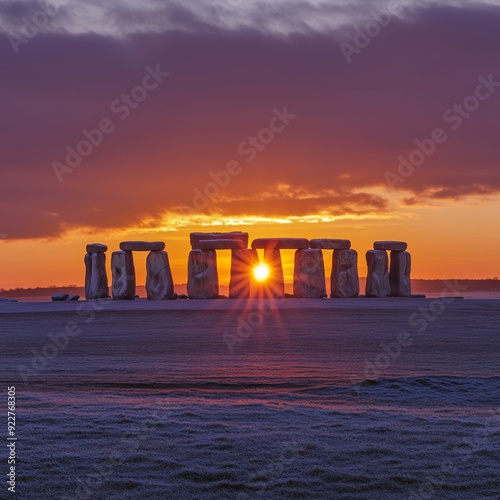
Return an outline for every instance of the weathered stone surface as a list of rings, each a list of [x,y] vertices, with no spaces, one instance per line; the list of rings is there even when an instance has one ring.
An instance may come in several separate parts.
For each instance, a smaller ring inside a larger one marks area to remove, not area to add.
[[[326,297],[325,270],[323,257],[321,249],[300,249],[295,252],[293,291],[295,297],[300,298],[321,298]]]
[[[120,243],[120,250],[125,251],[163,251],[165,248],[165,243],[160,241],[151,242],[141,241],[126,241]]]
[[[90,288],[92,269],[92,254],[87,252],[84,258],[85,268],[85,296],[88,301],[90,294]]]
[[[411,255],[407,252],[392,251],[390,258],[390,270],[389,274],[390,288],[390,295],[394,297],[411,297],[411,282],[410,278],[411,270]]]
[[[351,249],[351,244],[350,240],[336,239],[311,239],[310,242],[310,248],[314,249],[337,250]]]
[[[247,232],[241,232],[218,232],[212,233],[194,232],[190,234],[190,239],[191,245],[193,249],[200,249],[199,244],[201,240],[238,240],[243,242],[243,248],[247,248],[249,236]]]
[[[109,297],[109,289],[106,268],[106,257],[105,253],[92,253],[85,256],[86,271],[85,296],[87,300],[94,300]]]
[[[253,240],[252,245],[251,244],[252,249],[309,249],[309,240],[302,238],[260,238]]]
[[[368,270],[366,284],[366,297],[387,297],[390,293],[390,287],[388,269],[388,256],[386,251],[382,250],[369,250],[366,255]]]
[[[96,243],[92,243],[94,244],[88,244],[86,247],[86,252],[89,253],[103,253],[107,251],[108,249],[107,245]]]
[[[136,283],[135,269],[132,252],[128,251],[117,251],[112,254],[111,266],[112,270],[112,291],[114,300],[134,300],[135,297]]]
[[[236,249],[244,249],[247,247],[243,241],[236,239],[214,239],[212,240],[200,240],[198,244],[198,249],[209,250],[220,250],[227,249],[231,250]]]
[[[54,301],[65,301],[70,297],[68,296],[70,295],[62,293],[64,294],[56,294],[52,295],[51,300]]]
[[[331,287],[331,292],[330,296],[333,298],[351,298],[359,296],[358,254],[355,250],[349,249],[344,249],[340,250],[334,250],[332,260]]]
[[[146,281],[146,290],[148,300],[172,300],[174,297],[174,284],[167,253],[164,251],[155,251],[148,254],[146,261],[146,268],[147,272]]]
[[[253,281],[253,290],[252,295],[255,295],[259,297],[270,298],[284,298],[284,277],[280,250],[275,248],[264,248],[264,262],[270,267],[270,274],[267,280],[261,282]]]
[[[234,249],[231,253],[231,275],[229,287],[229,298],[250,298],[251,294],[251,285],[253,277],[253,270],[259,261],[257,251],[250,249]]]
[[[190,299],[209,299],[218,298],[219,290],[216,256],[216,250],[203,250],[197,249],[190,252],[188,260],[188,276],[187,291]]]
[[[374,243],[374,250],[395,251],[405,251],[407,248],[407,243],[399,241],[378,241]]]

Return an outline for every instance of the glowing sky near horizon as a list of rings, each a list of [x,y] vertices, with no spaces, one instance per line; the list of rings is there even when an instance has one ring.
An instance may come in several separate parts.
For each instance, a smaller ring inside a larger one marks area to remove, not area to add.
[[[12,36],[26,36],[25,24],[41,10],[37,1],[0,1],[0,138],[0,288],[82,283],[84,244],[98,240],[115,250],[123,239],[165,240],[176,282],[185,282],[190,231],[245,230],[254,238],[270,236],[349,238],[360,254],[360,275],[364,275],[364,254],[376,239],[402,239],[410,243],[414,278],[484,278],[499,275],[500,169],[499,116],[500,98],[498,58],[500,43],[500,1],[400,2],[393,11],[394,2],[330,1],[152,1],[59,1],[60,6],[36,34],[13,50]],[[446,138],[408,176],[390,187],[386,172],[398,173],[398,166],[440,128]],[[68,147],[73,150],[107,119],[109,132],[75,168],[69,168],[58,179],[53,164],[67,164]],[[389,7],[392,20],[347,62],[341,43],[353,44],[356,32]],[[483,81],[491,82],[488,94],[466,118],[453,108],[470,101]],[[228,254],[221,251],[221,282],[228,281]],[[285,275],[291,280],[292,255],[285,254]],[[157,68],[169,76],[144,79]],[[145,281],[141,255],[137,280]],[[148,91],[134,90],[148,81]]]

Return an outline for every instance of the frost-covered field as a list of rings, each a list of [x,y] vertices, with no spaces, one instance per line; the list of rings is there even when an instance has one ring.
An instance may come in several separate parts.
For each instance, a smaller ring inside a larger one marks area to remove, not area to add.
[[[0,305],[1,364],[0,379],[5,395],[7,386],[17,386],[17,499],[87,498],[92,499],[275,499],[285,498],[338,499],[454,499],[499,498],[498,474],[500,459],[500,301],[375,300],[305,301],[290,299],[276,305],[222,301],[151,304],[144,301],[123,305],[105,301],[92,310],[90,305],[24,304]],[[3,483],[0,498],[15,498]],[[2,470],[6,469],[6,454],[2,453]]]

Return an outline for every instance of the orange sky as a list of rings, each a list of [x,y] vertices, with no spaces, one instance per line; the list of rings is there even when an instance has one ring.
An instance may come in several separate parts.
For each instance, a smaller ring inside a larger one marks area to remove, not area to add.
[[[0,48],[0,138],[0,288],[83,284],[85,244],[93,241],[109,245],[109,256],[123,240],[164,240],[177,284],[185,282],[190,231],[248,230],[251,239],[265,237],[347,238],[359,253],[359,275],[366,275],[364,254],[376,240],[406,240],[413,257],[413,278],[485,278],[500,276],[500,148],[498,118],[500,114],[500,73],[498,67],[500,8],[485,1],[462,3],[409,2],[391,13],[390,22],[346,58],[345,46],[356,44],[365,23],[373,23],[373,8],[387,8],[387,2],[327,2],[305,1],[306,8],[291,9],[289,2],[276,1],[271,9],[250,0],[229,11],[224,20],[207,4],[184,3],[181,16],[160,3],[146,7],[139,3],[129,15],[111,1],[88,12],[86,19],[70,1],[64,14],[19,47],[12,47],[6,32]],[[13,5],[0,14],[0,30],[23,30],[23,9]],[[219,252],[220,282],[228,282],[229,252]],[[293,252],[283,252],[287,282],[291,280]],[[145,282],[144,255],[136,255],[138,282]],[[391,187],[387,172],[400,176]]]
[[[488,278],[500,275],[500,261],[498,251],[500,247],[500,233],[489,229],[500,225],[500,199],[489,202],[476,205],[453,205],[423,209],[383,219],[349,219],[326,223],[257,224],[250,226],[194,226],[174,231],[158,231],[151,228],[148,232],[132,230],[115,233],[92,233],[88,235],[76,232],[52,241],[4,241],[0,243],[0,287],[4,288],[75,284],[83,286],[85,245],[90,242],[100,242],[108,245],[108,273],[111,252],[118,249],[120,241],[128,239],[160,240],[165,242],[176,284],[187,281],[187,257],[190,249],[189,236],[190,231],[249,231],[250,240],[260,237],[346,238],[351,240],[353,248],[359,252],[359,276],[366,276],[364,253],[372,247],[373,241],[383,239],[400,239],[408,242],[413,259],[412,277],[425,279],[438,278]],[[218,251],[219,276],[221,284],[228,284],[230,251]],[[138,284],[145,283],[145,260],[147,254],[135,252],[135,259]],[[293,250],[282,252],[286,280],[291,283],[293,270]],[[326,273],[330,273],[331,263],[330,252],[325,252]]]

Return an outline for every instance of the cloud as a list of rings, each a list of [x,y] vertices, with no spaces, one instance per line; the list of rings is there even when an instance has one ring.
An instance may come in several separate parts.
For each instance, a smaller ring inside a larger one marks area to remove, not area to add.
[[[498,58],[500,9],[492,6],[425,6],[393,21],[348,65],[338,43],[353,40],[354,28],[348,25],[329,31],[315,28],[314,22],[283,37],[283,30],[247,28],[224,29],[171,2],[162,11],[174,28],[161,32],[150,30],[118,37],[95,33],[51,32],[38,34],[15,55],[6,37],[0,48],[0,132],[2,139],[0,200],[1,228],[11,238],[54,238],[73,228],[88,227],[107,229],[130,227],[174,212],[178,206],[192,206],[195,195],[213,181],[210,174],[225,170],[228,163],[235,160],[242,171],[194,214],[220,214],[227,216],[313,217],[322,213],[361,216],[391,213],[393,196],[384,177],[386,170],[397,172],[399,155],[407,158],[416,147],[414,140],[429,138],[436,126],[447,130],[448,137],[395,191],[408,207],[431,201],[459,200],[469,196],[494,196],[500,191],[499,146],[497,138],[500,88],[454,131],[443,119],[444,112],[474,92],[480,75],[500,80]],[[64,163],[68,146],[75,148],[84,137],[81,131],[95,129],[105,117],[116,127],[60,184],[51,166],[54,161]],[[171,74],[122,120],[111,104],[143,83],[147,66],[158,66]],[[285,109],[297,116],[249,161],[239,147],[269,125],[275,109]],[[281,2],[266,8],[288,26],[294,13],[325,10],[325,3],[298,3],[286,14]],[[139,15],[131,4],[124,3],[117,18],[143,23],[158,21],[144,8]],[[146,7],[156,15],[159,3],[149,2]]]

